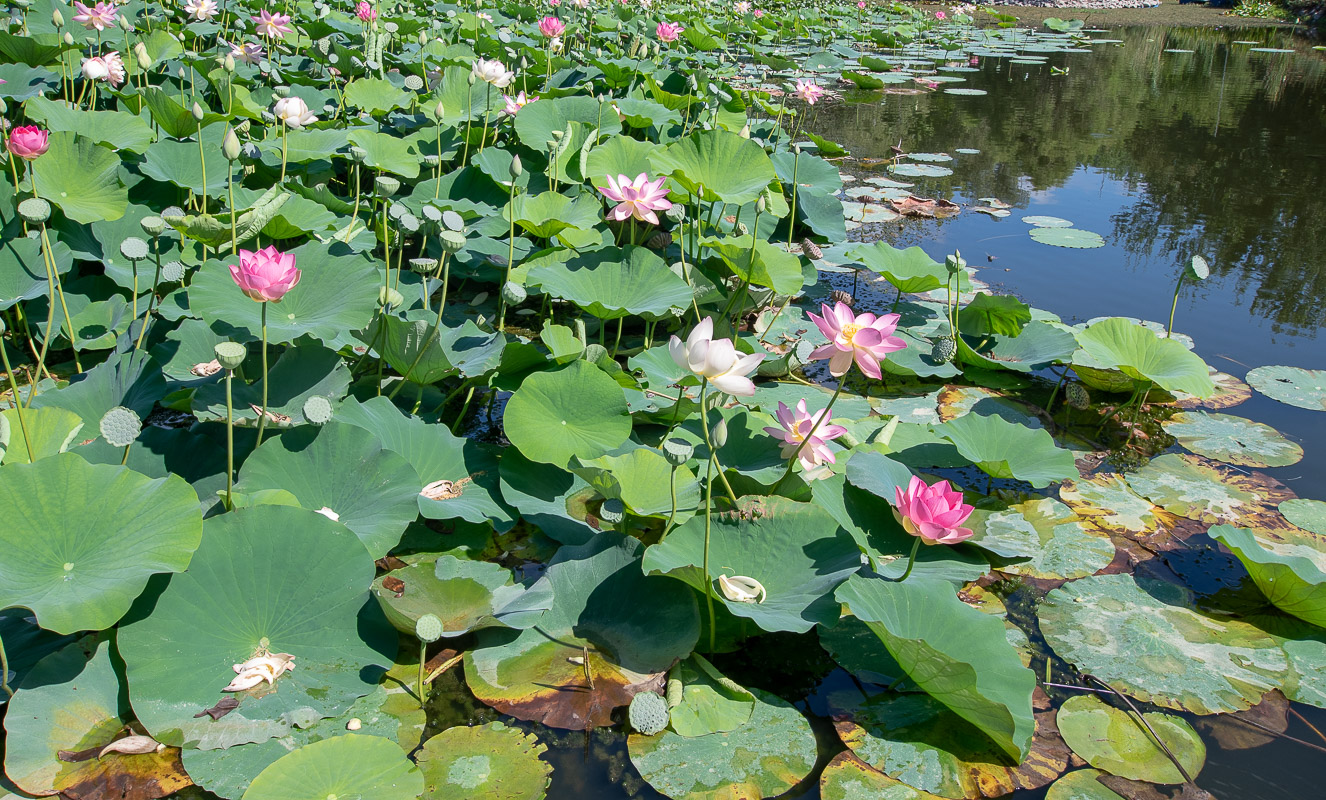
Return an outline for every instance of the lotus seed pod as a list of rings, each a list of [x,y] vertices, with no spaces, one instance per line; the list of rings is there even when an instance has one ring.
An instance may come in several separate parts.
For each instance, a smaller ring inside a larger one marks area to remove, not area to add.
[[[728,436],[728,432],[727,423],[725,418],[720,418],[718,422],[712,427],[711,435],[714,446],[720,448],[726,444]]]
[[[290,87],[287,85],[278,85],[273,88],[274,94],[284,99],[290,95]]]
[[[842,303],[850,307],[855,306],[855,299],[852,294],[844,290],[835,289],[830,294],[830,299],[835,303]]]
[[[227,160],[232,162],[238,159],[242,151],[241,144],[233,128],[227,130],[221,146],[222,154]]]
[[[647,691],[636,694],[630,703],[628,716],[631,727],[640,734],[650,736],[658,734],[665,730],[669,722],[669,714],[666,700],[657,693]]]
[[[1068,405],[1075,409],[1083,410],[1089,407],[1091,402],[1089,393],[1085,386],[1076,382],[1070,382],[1065,386],[1066,400]]]
[[[411,271],[421,274],[431,274],[436,268],[439,260],[431,258],[411,258],[408,263]]]
[[[802,244],[802,249],[804,254],[811,260],[820,260],[824,257],[821,249],[815,242],[808,238],[804,238]]]
[[[138,437],[142,428],[142,420],[135,412],[122,406],[118,406],[111,409],[101,418],[99,427],[102,437],[111,445],[115,447],[126,447],[132,444]]]
[[[247,355],[247,348],[238,342],[228,341],[218,343],[214,348],[214,352],[219,363],[227,370],[234,370],[239,368]]]
[[[422,615],[417,621],[415,627],[416,637],[424,643],[431,643],[437,641],[442,635],[444,631],[443,625],[440,619],[435,615],[430,613]]]
[[[735,226],[735,231],[738,236],[746,236],[749,232],[749,228],[743,223],[738,222]]]
[[[467,240],[465,236],[453,230],[444,230],[439,233],[439,239],[444,251],[451,254],[457,253],[465,247]]]
[[[393,309],[401,305],[404,301],[403,295],[394,288],[384,287],[379,290],[379,304],[387,308]]]
[[[19,203],[18,212],[23,219],[30,224],[42,224],[49,220],[51,212],[51,207],[49,203],[41,198],[34,197],[26,199]]]
[[[520,284],[514,281],[508,281],[502,286],[501,295],[505,303],[510,306],[518,305],[526,300],[528,295],[526,288]]]
[[[165,228],[165,222],[161,217],[154,215],[150,215],[140,220],[140,226],[146,234],[153,237],[157,237],[163,233]]]
[[[181,207],[177,206],[169,206],[162,211],[161,215],[164,219],[168,219],[172,217],[183,217],[185,213]]]
[[[649,249],[656,250],[665,250],[671,245],[673,238],[671,233],[663,231],[659,231],[654,234],[647,240],[646,244]]]
[[[954,340],[947,337],[937,339],[932,343],[931,356],[934,360],[940,363],[949,363],[955,358],[957,350]]]
[[[684,206],[679,203],[674,203],[668,210],[664,212],[669,219],[675,222],[681,222],[685,220],[686,216],[686,212]]]
[[[52,13],[52,22],[55,28],[60,28],[64,26],[64,20],[62,14],[57,8]]]
[[[332,419],[333,411],[330,401],[325,397],[318,394],[307,399],[303,405],[302,411],[306,420],[315,425],[324,425]]]
[[[425,204],[422,208],[422,214],[430,223],[439,223],[443,218],[443,211],[436,206],[429,204]]]
[[[423,81],[419,76],[413,75],[408,75],[403,82],[405,88],[410,91],[418,91],[422,89],[424,85]]]
[[[662,449],[665,457],[672,466],[677,467],[684,465],[692,456],[694,452],[694,446],[686,440],[678,438],[669,438],[663,442]]]
[[[128,237],[121,242],[120,251],[123,256],[133,262],[139,261],[148,257],[149,253],[148,243],[144,240],[138,237]]]
[[[400,181],[393,177],[384,175],[376,177],[374,184],[375,190],[380,197],[389,197],[395,194],[400,188]]]
[[[523,173],[522,163],[520,157],[517,155],[513,157],[509,170],[510,177],[514,181],[520,178]]]
[[[184,278],[186,270],[184,264],[177,260],[165,263],[162,267],[162,277],[166,282],[173,283],[181,283]]]
[[[604,499],[600,507],[600,518],[612,526],[622,522],[625,518],[625,510],[624,505],[620,499],[614,498]]]
[[[367,151],[361,147],[355,146],[351,146],[349,149],[349,155],[353,161],[361,163],[367,158]]]
[[[955,274],[967,266],[967,262],[961,256],[960,251],[955,250],[954,254],[947,256],[945,266],[950,274]]]

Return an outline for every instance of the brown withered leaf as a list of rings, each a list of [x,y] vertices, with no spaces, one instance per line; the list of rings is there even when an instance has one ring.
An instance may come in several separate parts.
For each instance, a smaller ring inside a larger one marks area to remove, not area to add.
[[[406,586],[405,582],[399,578],[390,575],[383,578],[382,584],[384,588],[399,597],[404,593]]]
[[[239,706],[239,700],[231,695],[220,699],[214,707],[204,710],[194,715],[194,718],[199,718],[203,716],[211,716],[214,721],[220,719],[235,709]]]

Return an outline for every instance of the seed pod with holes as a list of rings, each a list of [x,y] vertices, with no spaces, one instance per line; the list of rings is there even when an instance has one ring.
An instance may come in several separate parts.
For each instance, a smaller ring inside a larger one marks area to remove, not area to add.
[[[815,242],[808,238],[804,238],[802,244],[802,249],[804,254],[811,260],[820,260],[824,257],[821,249]]]

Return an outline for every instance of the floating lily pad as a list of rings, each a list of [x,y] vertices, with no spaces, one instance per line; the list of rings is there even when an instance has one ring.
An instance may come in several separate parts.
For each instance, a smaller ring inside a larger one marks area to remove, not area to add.
[[[1232,375],[1218,371],[1213,367],[1209,367],[1209,375],[1215,387],[1215,392],[1207,398],[1199,398],[1180,391],[1173,392],[1178,407],[1187,409],[1202,408],[1218,410],[1237,406],[1251,397],[1252,391],[1250,386]]]
[[[1326,410],[1326,370],[1313,370],[1284,366],[1262,366],[1249,371],[1245,379],[1254,389],[1269,397],[1282,403],[1309,410],[1322,411]]]
[[[424,745],[417,758],[426,783],[424,800],[539,800],[546,796],[553,767],[539,758],[547,750],[535,736],[495,721],[484,725],[451,728],[429,739]]]
[[[755,691],[756,704],[749,723],[734,731],[697,737],[683,737],[669,730],[654,736],[634,734],[628,738],[630,761],[653,788],[674,800],[724,800],[737,797],[753,799],[778,797],[788,791],[813,770],[816,758],[816,742],[809,722],[795,707],[778,697],[761,691]]]
[[[1049,216],[1032,215],[1021,218],[1023,222],[1037,227],[1052,228],[1071,228],[1073,224],[1071,221],[1057,217]]]
[[[904,156],[909,160],[919,162],[938,163],[953,162],[952,156],[946,153],[909,153]]]
[[[1075,249],[1090,249],[1105,246],[1105,241],[1100,235],[1093,232],[1067,227],[1035,227],[1030,231],[1031,239],[1044,244],[1060,247]]]
[[[477,698],[502,712],[555,727],[577,730],[610,725],[613,709],[627,704],[637,691],[662,689],[663,672],[691,651],[699,637],[699,614],[694,593],[680,583],[660,576],[646,577],[639,566],[643,547],[637,539],[605,531],[583,546],[561,546],[545,573],[553,589],[554,603],[535,629],[520,631],[485,630],[478,633],[478,646],[465,652],[465,678]]]
[[[301,747],[271,764],[255,778],[243,796],[243,800],[321,800],[362,797],[377,800],[416,800],[424,791],[424,776],[395,743],[383,737],[348,734]]]
[[[536,624],[553,602],[552,591],[546,580],[541,580],[528,587],[516,583],[510,570],[497,564],[464,560],[444,554],[434,562],[421,561],[382,575],[373,582],[373,591],[388,619],[402,633],[413,636],[417,619],[426,614],[433,614],[442,621],[442,637],[454,637],[485,627],[529,628]]]
[[[1297,526],[1319,535],[1326,536],[1326,503],[1316,500],[1295,498],[1281,502],[1278,507],[1281,514],[1285,516],[1288,521]]]
[[[1037,488],[1078,475],[1072,452],[1056,446],[1049,432],[1025,427],[998,417],[969,414],[934,427],[935,432],[952,442],[961,454],[993,478],[1024,480]]]
[[[988,94],[986,90],[970,88],[956,87],[952,87],[943,89],[946,94],[965,96],[980,96]],[[956,152],[963,152],[961,149]]]
[[[1277,524],[1275,509],[1281,501],[1293,497],[1291,493],[1276,481],[1259,473],[1245,473],[1226,468],[1196,456],[1165,454],[1154,459],[1126,478],[1127,484],[1133,491],[1173,514],[1201,522],[1234,524],[1246,527],[1281,527],[1283,523]]]
[[[1192,452],[1223,462],[1253,467],[1284,467],[1302,460],[1303,450],[1299,445],[1289,440],[1270,426],[1232,415],[1198,412],[1182,412],[1162,423],[1166,432],[1177,438],[1180,444]]]
[[[584,459],[598,457],[621,445],[630,433],[632,425],[622,388],[597,366],[579,359],[555,372],[538,373],[527,378],[507,403],[503,417],[505,432],[512,444],[530,460],[565,466],[573,456]]]
[[[837,755],[825,768],[820,779],[820,797],[824,800],[942,800],[939,796],[911,787],[872,768],[857,758],[849,750]]]
[[[1326,627],[1326,537],[1304,531],[1283,530],[1275,531],[1241,529],[1218,524],[1208,531],[1209,535],[1229,548],[1243,564],[1258,587],[1275,606],[1288,613],[1321,627]]]
[[[1183,719],[1174,715],[1157,712],[1143,713],[1146,725],[1134,715],[1114,707],[1091,695],[1077,695],[1066,700],[1058,711],[1057,721],[1062,737],[1075,753],[1097,769],[1132,780],[1164,784],[1176,784],[1187,782],[1160,744],[1153,739],[1150,730],[1155,733],[1191,777],[1197,777],[1205,763],[1207,749],[1197,732]]]
[[[1096,769],[1084,769],[1065,774],[1051,786],[1046,795],[1046,800],[1124,800],[1124,798],[1100,782],[1097,778],[1105,774]]]
[[[975,533],[969,542],[1006,558],[1025,559],[999,566],[1000,571],[1036,578],[1055,579],[1071,579],[1093,574],[1109,565],[1115,554],[1115,548],[1107,537],[1088,534],[1074,510],[1052,498],[1041,497],[1015,504],[1004,510],[991,513],[975,512],[969,522]]]
[[[681,687],[680,702],[669,712],[669,727],[680,736],[695,737],[737,730],[749,722],[756,704],[753,693],[720,674],[706,659],[696,653],[679,664],[669,674],[669,684],[679,683]]]
[[[890,165],[887,170],[892,174],[905,177],[945,177],[953,174],[953,169],[931,164],[903,163]]]
[[[1151,535],[1169,527],[1175,519],[1173,515],[1159,508],[1132,490],[1121,476],[1111,473],[1098,473],[1086,478],[1065,482],[1059,489],[1059,498],[1076,512],[1083,522],[1104,533],[1121,530],[1135,535]]]

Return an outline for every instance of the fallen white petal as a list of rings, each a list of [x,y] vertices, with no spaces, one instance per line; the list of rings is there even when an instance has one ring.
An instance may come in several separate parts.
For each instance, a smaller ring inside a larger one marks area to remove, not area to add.
[[[718,582],[721,590],[725,598],[733,602],[750,603],[762,603],[768,594],[759,580],[745,576],[735,576],[719,575]]]

